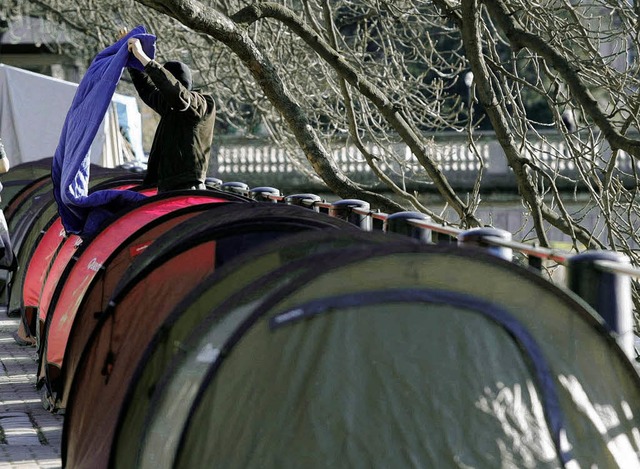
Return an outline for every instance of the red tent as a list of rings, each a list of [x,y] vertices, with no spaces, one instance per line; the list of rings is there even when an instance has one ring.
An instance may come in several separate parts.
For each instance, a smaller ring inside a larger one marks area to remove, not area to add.
[[[130,379],[149,342],[172,310],[186,295],[220,266],[266,242],[304,231],[315,230],[358,230],[355,226],[345,221],[299,207],[266,203],[240,204],[215,209],[215,218],[207,213],[191,218],[165,234],[134,262],[114,291],[105,309],[95,324],[93,332],[81,355],[69,390],[68,403],[65,419],[65,433],[72,427],[75,435],[83,435],[70,443],[67,449],[63,443],[63,456],[68,467],[106,467],[120,407],[125,399]]]
[[[39,307],[44,284],[48,273],[61,245],[65,240],[66,234],[57,214],[50,216],[48,210],[39,217],[48,217],[48,220],[41,220],[39,224],[32,226],[29,230],[38,232],[28,234],[26,242],[22,244],[17,255],[20,266],[26,258],[26,266],[12,275],[10,286],[10,300],[9,311],[14,310],[20,311],[22,319],[22,327],[18,333],[23,340],[36,339],[36,315]],[[97,186],[106,185],[108,188],[111,183],[120,184],[113,189],[131,189],[137,185],[133,183],[122,183],[114,179]],[[152,190],[148,195],[152,195],[156,190]]]
[[[47,385],[58,378],[59,370],[75,315],[92,281],[103,268],[104,264],[126,239],[145,226],[152,224],[165,215],[202,204],[228,202],[235,197],[212,191],[185,191],[167,193],[150,198],[122,214],[102,229],[94,238],[84,241],[72,234],[64,243],[55,259],[44,286],[39,316],[42,328],[39,335],[40,345],[38,383],[42,384],[46,379]],[[149,237],[140,242],[150,242],[153,240]]]

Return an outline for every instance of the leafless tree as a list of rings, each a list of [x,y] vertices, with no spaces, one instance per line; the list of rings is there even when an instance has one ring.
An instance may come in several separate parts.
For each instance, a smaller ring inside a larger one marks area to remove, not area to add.
[[[82,40],[57,45],[86,60],[111,41],[118,27],[143,24],[158,37],[159,58],[179,57],[197,69],[199,83],[216,91],[223,124],[250,138],[257,128],[303,157],[298,163],[339,197],[364,199],[385,212],[414,209],[428,213],[436,220],[466,227],[482,225],[476,211],[482,205],[483,157],[476,149],[480,128],[492,128],[514,175],[524,206],[533,221],[537,242],[548,247],[547,233],[550,225],[571,236],[576,248],[607,248],[622,251],[638,263],[636,160],[640,155],[638,111],[638,8],[634,2],[589,1],[459,0],[287,0],[276,2],[169,0],[8,0],[7,16],[34,15],[51,19],[82,36]],[[479,169],[474,187],[462,194],[455,191],[431,151],[430,137],[447,131],[465,135],[469,151],[476,156]],[[361,155],[393,198],[359,185],[339,170],[332,156],[333,149],[347,142],[356,145]],[[422,194],[407,190],[404,180],[433,186],[441,206],[449,208],[453,216],[429,210]],[[580,209],[566,207],[567,191],[580,191],[588,196]],[[596,230],[584,226],[583,218],[590,212],[599,214]],[[395,150],[401,145],[410,149],[415,166]],[[544,110],[544,120],[530,110],[531,102]],[[559,166],[575,168],[569,175],[559,172]],[[370,152],[372,142],[379,151]]]

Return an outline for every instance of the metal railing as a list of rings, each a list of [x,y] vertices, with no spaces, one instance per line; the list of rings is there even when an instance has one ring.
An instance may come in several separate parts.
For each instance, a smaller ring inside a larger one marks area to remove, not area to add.
[[[552,261],[561,265],[566,265],[571,258],[577,255],[566,251],[541,247],[526,243],[519,242],[488,234],[482,237],[482,242],[488,245],[512,249],[528,256]],[[258,193],[262,199],[283,203],[290,203],[297,198],[299,200],[292,204],[313,208],[323,209],[328,213],[336,204],[314,198],[312,194],[297,194],[290,196],[285,196],[268,192],[263,192],[259,189],[247,189],[243,191],[245,195],[255,197]],[[423,218],[413,218],[407,217],[404,222],[414,227],[439,233],[455,238],[468,231],[450,226],[439,224]],[[640,279],[640,268],[632,267],[616,262],[602,261],[595,262],[597,266],[606,272],[623,274]],[[354,205],[348,209],[352,213],[384,222],[388,219],[389,214],[359,207],[357,203],[367,204],[354,199]],[[494,229],[498,232],[503,232],[503,230]]]
[[[591,306],[600,316],[625,353],[631,358],[636,357],[634,344],[631,278],[640,279],[640,268],[631,265],[628,256],[612,251],[589,251],[574,253],[537,246],[512,240],[509,232],[496,228],[486,227],[463,230],[455,227],[436,223],[427,215],[417,212],[403,212],[388,214],[371,209],[367,202],[355,199],[344,199],[329,203],[314,194],[295,194],[284,197],[278,189],[271,187],[258,187],[251,189],[247,184],[239,182],[224,183],[217,179],[220,190],[238,193],[259,201],[297,205],[343,219],[358,226],[365,231],[379,230],[407,235],[426,243],[456,243],[461,246],[478,246],[499,257],[512,262],[514,251],[525,255],[531,268],[541,271],[543,259],[565,267],[568,273],[567,288]]]

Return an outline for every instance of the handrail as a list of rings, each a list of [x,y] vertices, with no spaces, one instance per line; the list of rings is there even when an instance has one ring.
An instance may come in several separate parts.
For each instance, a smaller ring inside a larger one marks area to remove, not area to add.
[[[482,239],[487,243],[498,246],[510,248],[521,252],[525,254],[532,255],[539,258],[551,260],[564,265],[572,255],[569,253],[559,250],[540,247],[520,242],[505,239],[493,236],[489,236]]]
[[[560,250],[545,248],[512,240],[510,232],[490,227],[481,228],[475,233],[474,229],[464,230],[433,222],[430,217],[420,218],[418,212],[406,212],[398,217],[398,226],[392,226],[388,221],[391,215],[377,211],[370,210],[367,202],[355,199],[353,205],[346,199],[339,203],[332,203],[316,200],[320,197],[313,194],[298,194],[295,198],[291,198],[296,204],[315,209],[325,209],[329,215],[346,219],[366,230],[371,230],[373,226],[372,219],[383,221],[383,230],[405,232],[410,236],[428,242],[432,232],[441,233],[453,238],[457,238],[458,243],[471,243],[491,248],[496,256],[508,260],[512,260],[512,252],[517,251],[527,255],[531,267],[537,270],[543,269],[541,259],[551,260],[566,267],[569,273],[567,287],[594,308],[601,316],[625,354],[631,359],[638,359],[634,343],[634,332],[629,326],[633,321],[633,315],[630,283],[632,278],[640,279],[640,269],[629,264],[626,256],[620,256],[616,262],[616,256],[609,251],[590,251],[574,254]],[[257,191],[266,200],[270,199],[280,201],[287,198]],[[424,230],[407,231],[403,224]],[[362,218],[351,220],[352,213],[370,219]],[[602,280],[606,286],[604,291],[597,285]]]
[[[542,259],[550,260],[564,266],[575,254],[560,250],[541,247],[521,242],[506,239],[496,236],[485,236],[482,241],[489,245],[507,248]],[[465,230],[436,223],[428,220],[415,218],[407,218],[406,222],[416,227],[422,228],[453,237],[458,237]],[[593,264],[604,272],[622,274],[640,279],[640,268],[611,261],[597,260]],[[352,211],[357,214],[370,217],[383,222],[388,218],[389,214],[377,211],[367,210],[353,206]],[[309,204],[301,203],[312,208],[318,207],[329,211],[334,204],[328,202],[309,199]],[[287,197],[266,193],[261,193],[264,198],[270,199],[278,202],[283,201]]]
[[[447,226],[433,222],[421,219],[411,219],[411,218],[406,221],[417,227],[425,228],[434,231],[451,236],[456,237],[464,231],[454,227]]]
[[[640,270],[639,268],[610,261],[602,260],[598,260],[594,262],[597,267],[601,270],[605,272],[623,274],[636,278],[640,278]]]

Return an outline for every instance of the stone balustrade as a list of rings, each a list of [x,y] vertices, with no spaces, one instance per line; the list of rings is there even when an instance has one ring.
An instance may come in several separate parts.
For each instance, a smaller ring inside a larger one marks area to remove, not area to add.
[[[324,186],[313,174],[310,166],[300,153],[295,164],[288,158],[287,150],[267,141],[223,138],[214,147],[210,173],[225,181],[240,180],[252,186],[270,186],[277,187],[287,192],[323,190]],[[482,167],[483,173],[483,190],[516,191],[515,177],[509,167],[502,148],[492,133],[481,134],[474,145],[476,152],[472,151],[464,135],[454,133],[435,136],[426,140],[425,151],[444,173],[454,188],[458,190],[468,190],[473,186]],[[534,160],[550,173],[556,172],[564,176],[556,182],[571,188],[579,177],[578,162],[570,156],[565,144],[556,133],[533,142],[534,152],[524,156]],[[386,158],[387,164],[381,164],[380,169],[394,181],[410,190],[428,190],[432,186],[426,172],[405,144],[397,144],[387,149],[392,158]],[[332,153],[336,165],[354,181],[384,190],[356,146],[348,143],[334,145]],[[623,178],[632,182],[632,164],[630,156],[622,152],[618,156],[616,166]],[[598,165],[604,167],[610,152],[605,148],[599,148],[589,153],[599,156]],[[367,149],[373,156],[380,155],[383,150],[374,144],[370,144]],[[589,155],[585,153],[583,162],[588,163]]]

